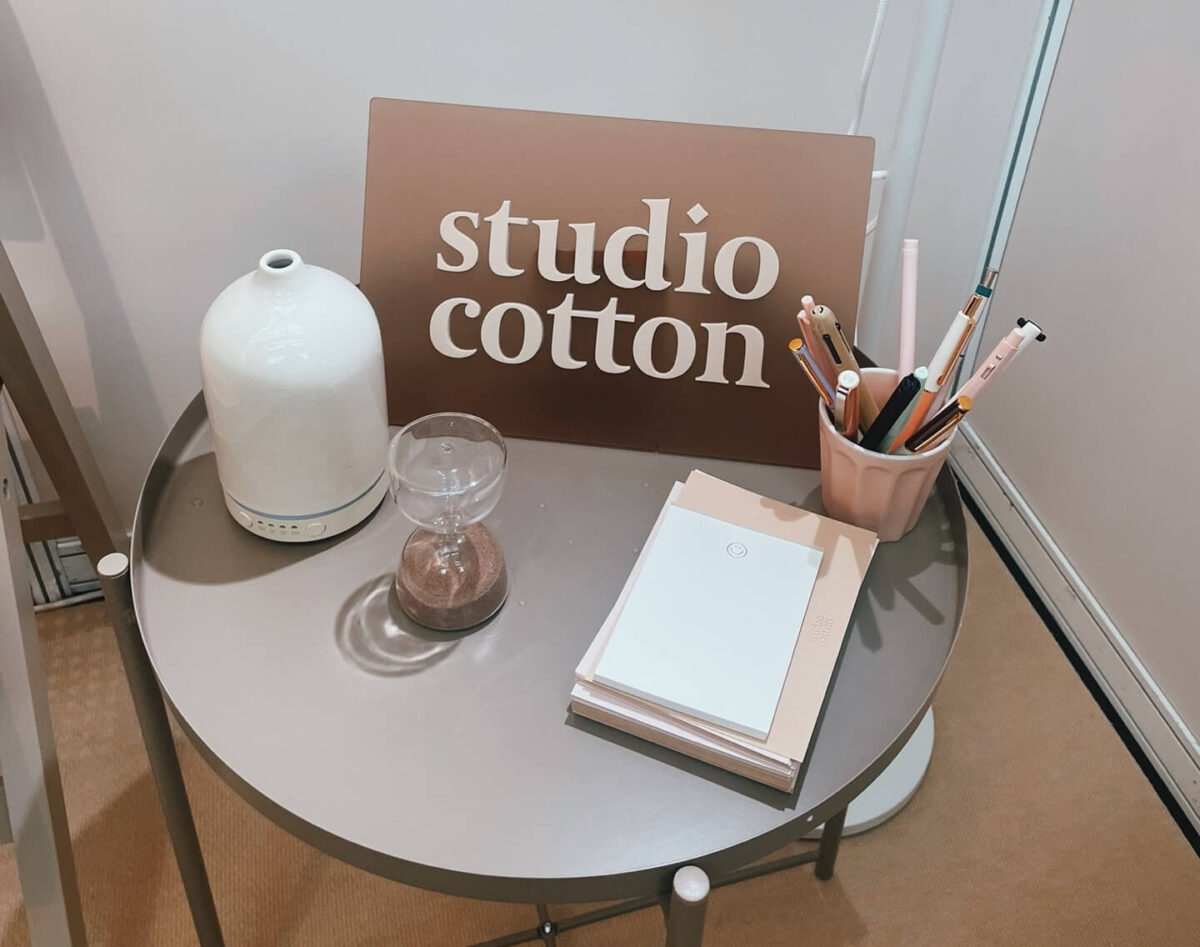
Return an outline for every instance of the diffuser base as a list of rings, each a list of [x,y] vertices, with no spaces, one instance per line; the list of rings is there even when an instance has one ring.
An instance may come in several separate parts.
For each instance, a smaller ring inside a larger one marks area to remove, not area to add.
[[[350,502],[336,509],[310,516],[286,516],[272,515],[245,507],[227,493],[224,494],[226,506],[236,522],[250,532],[267,539],[282,542],[311,542],[329,538],[356,526],[373,513],[388,492],[388,482],[382,471],[379,477],[369,490]]]

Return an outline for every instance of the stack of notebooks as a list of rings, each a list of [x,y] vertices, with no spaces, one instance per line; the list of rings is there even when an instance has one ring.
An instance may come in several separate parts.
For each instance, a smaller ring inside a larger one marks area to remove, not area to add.
[[[570,706],[575,713],[789,793],[809,749],[855,603],[877,542],[875,534],[753,493],[694,470],[685,484],[675,484],[613,609],[578,666]]]

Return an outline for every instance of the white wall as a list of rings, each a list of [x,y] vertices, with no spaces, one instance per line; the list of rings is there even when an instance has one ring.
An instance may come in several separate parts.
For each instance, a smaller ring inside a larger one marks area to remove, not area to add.
[[[875,7],[875,2],[640,2],[386,3],[381,0],[183,3],[178,0],[127,0],[113,4],[0,0],[0,236],[13,257],[118,503],[130,515],[144,469],[170,421],[199,387],[196,332],[209,300],[268,248],[283,244],[354,279],[358,270],[368,99],[380,96],[664,119],[844,132]],[[913,211],[911,232],[922,239],[923,354],[976,279],[974,267],[1039,2],[1013,0],[1001,17],[987,0],[962,0],[957,4]],[[893,0],[862,131],[879,139],[880,167],[885,163],[920,0]],[[894,356],[891,325],[861,328],[860,341],[883,360]]]
[[[1180,794],[1200,813],[1200,686],[1200,626],[1196,603],[1200,526],[1200,441],[1194,414],[1200,395],[1200,321],[1195,310],[1200,211],[1200,126],[1193,119],[1195,89],[1200,78],[1194,38],[1200,33],[1200,6],[1158,0],[1145,4],[1077,3],[1073,7],[1004,261],[1003,275],[988,318],[984,352],[1023,314],[1046,326],[1048,343],[1027,352],[971,412],[972,426],[1063,559],[1045,582],[1049,596],[1062,599],[1065,611],[1081,600],[1097,626],[1094,635],[1078,629],[1083,645],[1160,756],[1168,760]]]

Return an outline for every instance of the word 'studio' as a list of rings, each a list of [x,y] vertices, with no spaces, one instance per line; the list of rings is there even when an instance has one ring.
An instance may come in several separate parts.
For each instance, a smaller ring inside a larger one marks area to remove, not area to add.
[[[720,293],[735,300],[755,300],[768,295],[779,276],[779,256],[770,243],[756,236],[736,236],[727,241],[717,250],[710,275],[704,272],[708,234],[702,231],[677,234],[686,246],[683,278],[675,287],[664,277],[669,198],[641,199],[650,211],[647,226],[618,227],[605,242],[602,258],[604,278],[618,288],[630,289],[645,286],[648,290],[711,295],[705,275]],[[618,325],[638,322],[635,315],[619,312],[617,296],[599,310],[576,309],[573,292],[567,292],[561,303],[550,309],[550,355],[555,366],[572,371],[588,364],[572,355],[571,338],[573,320],[588,319],[596,321],[595,366],[604,373],[623,374],[633,368],[654,379],[675,379],[692,370],[697,360],[697,338],[689,324],[664,314],[642,321],[633,333],[632,366],[617,363],[613,350]],[[560,220],[514,216],[510,200],[504,200],[494,213],[482,218],[487,224],[487,264],[494,275],[517,278],[526,272],[509,261],[509,229],[532,224],[538,231],[537,272],[546,281],[593,284],[602,278],[595,270],[596,223],[567,223],[575,235],[573,270],[562,273],[556,263]],[[508,300],[492,306],[482,317],[477,337],[485,355],[502,364],[521,364],[533,358],[543,346],[545,331],[541,314],[528,304]],[[699,323],[706,335],[702,371],[694,381],[729,384],[725,371],[727,338],[735,334],[743,340],[742,372],[734,385],[769,388],[762,376],[764,341],[761,331],[751,324]],[[453,296],[438,304],[431,316],[429,329],[432,346],[445,357],[463,359],[476,355],[462,320],[478,320],[484,308],[478,300]],[[480,246],[467,228],[480,230],[480,214],[475,211],[456,210],[441,218],[439,232],[448,252],[437,253],[437,269],[447,272],[467,272],[479,264]],[[638,236],[646,239],[645,275],[632,278],[624,268],[624,252],[629,241]],[[741,251],[757,253],[755,284],[743,292],[734,283],[734,265]],[[672,364],[665,367],[653,364],[652,343],[660,331],[674,332],[676,344]],[[501,326],[506,318],[520,319],[523,330],[519,349],[505,353],[500,344]],[[697,226],[709,215],[699,202],[688,209],[687,216]]]

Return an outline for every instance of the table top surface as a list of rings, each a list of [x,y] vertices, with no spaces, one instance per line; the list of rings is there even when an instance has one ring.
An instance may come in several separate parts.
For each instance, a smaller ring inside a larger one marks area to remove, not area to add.
[[[224,506],[201,397],[177,421],[148,477],[135,522],[132,583],[142,634],[164,692],[203,755],[253,805],[308,843],[368,870],[416,885],[468,896],[510,900],[601,900],[651,892],[678,864],[697,863],[714,873],[736,867],[792,841],[843,807],[889,763],[924,713],[955,641],[965,599],[967,554],[961,504],[947,471],[914,530],[900,542],[880,544],[860,595],[827,706],[795,793],[773,790],[567,713],[575,667],[618,595],[672,483],[697,468],[757,492],[821,511],[817,471],[528,440],[511,440],[505,493],[488,523],[506,551],[511,587],[508,602],[492,621],[469,633],[443,635],[411,625],[395,607],[391,576],[411,526],[390,500],[356,530],[323,542],[287,546],[256,537],[235,524]],[[363,669],[386,652],[392,674]]]

